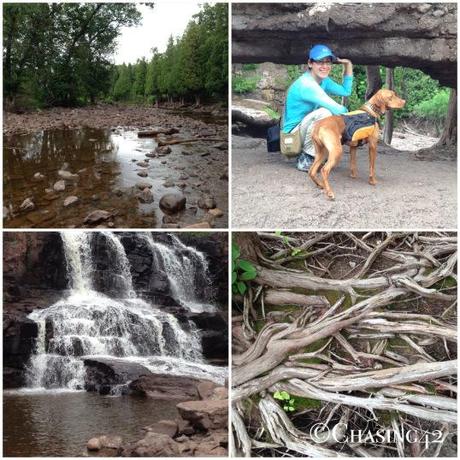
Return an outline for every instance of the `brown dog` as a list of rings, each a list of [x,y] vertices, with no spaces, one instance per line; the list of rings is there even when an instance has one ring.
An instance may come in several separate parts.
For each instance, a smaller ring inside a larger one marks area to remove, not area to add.
[[[313,127],[312,132],[312,137],[316,152],[315,160],[308,173],[311,178],[319,187],[324,189],[329,199],[334,199],[335,197],[329,183],[329,175],[331,171],[339,162],[342,156],[343,151],[341,139],[345,129],[345,123],[342,116],[330,116],[316,122]],[[360,110],[366,112],[377,119],[382,115],[390,108],[395,109],[404,107],[405,101],[397,96],[393,90],[381,89],[368,101],[362,106]],[[369,183],[376,186],[375,169],[375,162],[377,151],[377,146],[379,135],[379,125],[375,122],[375,127],[367,137],[361,140],[364,143],[369,143]],[[350,174],[352,178],[357,178],[356,151],[359,141],[350,141],[345,143],[350,146]],[[327,160],[321,171],[322,180],[317,177],[318,170],[323,162],[327,157]]]

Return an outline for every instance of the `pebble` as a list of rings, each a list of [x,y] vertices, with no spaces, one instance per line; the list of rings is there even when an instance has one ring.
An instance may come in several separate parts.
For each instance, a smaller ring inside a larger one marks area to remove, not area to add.
[[[138,189],[144,190],[146,188],[152,188],[152,184],[151,184],[147,182],[138,182],[136,185]]]
[[[146,171],[141,171],[137,172],[137,175],[141,177],[146,177],[148,176],[148,172]]]
[[[66,207],[70,206],[79,202],[79,198],[76,196],[68,196],[64,201],[63,206]]]
[[[65,181],[63,180],[61,180],[57,182],[53,185],[54,190],[57,191],[64,191],[66,186],[65,185]]]
[[[202,196],[198,201],[198,206],[203,209],[211,209],[216,208],[216,203],[213,197],[209,196]]]
[[[136,163],[137,166],[145,168],[149,166],[149,163],[146,161],[140,161]]]
[[[172,187],[176,184],[175,183],[173,180],[169,179],[165,181],[162,185],[167,188]]]
[[[103,210],[95,210],[88,214],[84,221],[85,224],[90,224],[92,225],[97,224],[101,222],[110,218],[111,217],[111,213],[107,211]]]
[[[208,215],[209,214],[213,217],[217,217],[215,218],[221,217],[225,214],[224,213],[221,209],[217,208],[213,208],[208,211]]]
[[[29,211],[34,209],[35,208],[35,204],[33,202],[30,198],[26,198],[20,206],[20,210],[23,211]]]
[[[154,201],[154,197],[152,192],[149,188],[145,188],[141,193],[137,195],[138,198],[140,202],[145,203],[151,203]]]
[[[64,179],[68,180],[72,180],[77,179],[79,178],[78,174],[72,174],[71,172],[63,170],[59,170],[58,173],[59,176]]]
[[[38,181],[42,180],[46,177],[44,175],[39,172],[38,172],[34,174],[33,178]]]

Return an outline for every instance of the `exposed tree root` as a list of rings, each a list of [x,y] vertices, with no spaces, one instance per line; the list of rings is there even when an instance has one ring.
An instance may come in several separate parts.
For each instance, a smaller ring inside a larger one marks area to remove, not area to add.
[[[454,234],[438,233],[385,233],[371,232],[366,234],[340,233],[293,233],[286,235],[261,233],[255,238],[251,235],[250,256],[245,256],[245,234],[236,235],[243,256],[253,261],[257,269],[257,277],[250,284],[244,298],[235,298],[234,343],[232,383],[234,455],[248,456],[301,456],[316,457],[359,456],[442,456],[443,445],[427,442],[427,435],[448,443],[457,420],[456,383],[457,366],[456,287],[457,244]],[[366,434],[385,433],[382,442],[350,439],[350,433],[359,430]],[[288,394],[290,402],[280,402],[274,396]],[[411,431],[411,439],[404,437],[407,430]]]

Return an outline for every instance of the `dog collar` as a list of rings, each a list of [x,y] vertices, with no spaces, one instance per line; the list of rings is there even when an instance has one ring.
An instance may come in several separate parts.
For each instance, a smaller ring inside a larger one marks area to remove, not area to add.
[[[366,102],[362,107],[362,109],[371,115],[377,118],[381,117],[383,114],[379,109],[378,107],[373,104]]]

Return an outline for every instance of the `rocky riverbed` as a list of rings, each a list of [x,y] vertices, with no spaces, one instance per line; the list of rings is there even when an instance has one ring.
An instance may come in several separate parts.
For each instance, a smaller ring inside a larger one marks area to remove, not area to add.
[[[6,227],[15,228],[27,227],[48,228],[70,227],[135,228],[226,227],[228,220],[228,166],[227,115],[225,110],[214,107],[205,110],[177,110],[105,105],[78,109],[54,109],[32,114],[4,114],[4,222]]]

